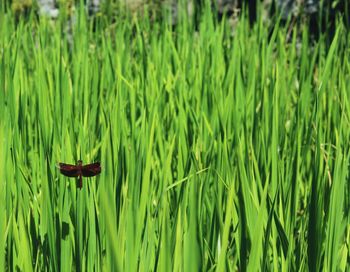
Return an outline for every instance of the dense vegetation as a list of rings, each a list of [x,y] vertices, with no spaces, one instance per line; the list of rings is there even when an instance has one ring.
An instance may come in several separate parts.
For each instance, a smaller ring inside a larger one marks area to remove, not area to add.
[[[328,47],[324,37],[311,44],[307,27],[290,29],[277,25],[270,32],[260,20],[251,29],[245,17],[240,18],[233,31],[225,19],[218,23],[209,8],[204,8],[197,27],[185,14],[179,13],[179,25],[170,26],[168,21],[150,22],[149,17],[125,15],[111,24],[105,18],[91,22],[86,19],[83,9],[77,9],[76,21],[69,33],[64,21],[39,20],[34,16],[16,23],[12,15],[2,13],[0,19],[0,180],[0,270],[45,270],[170,271],[258,271],[345,271],[349,267],[350,217],[349,149],[350,129],[349,93],[350,73],[349,36],[341,24],[337,26],[332,43]],[[59,174],[55,164],[61,161],[74,164],[79,158],[86,162],[102,161],[102,174],[85,180],[82,190],[77,189],[74,181]]]

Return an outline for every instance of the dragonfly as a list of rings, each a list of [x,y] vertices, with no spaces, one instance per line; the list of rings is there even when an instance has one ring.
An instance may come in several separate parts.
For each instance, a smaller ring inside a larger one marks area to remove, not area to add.
[[[77,183],[76,181],[77,188],[81,189],[82,187],[82,177],[90,177],[95,176],[101,173],[101,167],[100,162],[97,162],[89,164],[84,165],[82,164],[82,160],[78,160],[77,165],[68,164],[64,163],[59,163],[57,167],[59,168],[61,174],[68,177],[73,177],[77,178]]]

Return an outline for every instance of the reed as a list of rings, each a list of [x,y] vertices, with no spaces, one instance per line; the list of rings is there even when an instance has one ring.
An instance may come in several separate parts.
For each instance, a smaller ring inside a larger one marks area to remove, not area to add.
[[[226,21],[217,22],[208,7],[203,13],[198,28],[183,14],[175,29],[165,21],[151,23],[147,17],[124,16],[108,27],[103,17],[92,25],[80,9],[70,40],[61,23],[30,17],[29,21],[16,24],[10,15],[0,14],[0,205],[0,270],[100,271],[254,271],[258,270],[277,271],[345,271],[349,265],[350,223],[349,170],[349,102],[350,62],[347,33],[340,24],[330,47],[322,39],[310,45],[307,29],[293,29],[291,41],[286,41],[286,28],[276,25],[271,34],[260,21],[251,30],[246,18],[242,17],[237,24],[234,34]],[[57,162],[75,163],[80,159],[86,162],[101,161],[102,171],[98,177],[87,178],[82,189],[77,189],[73,181],[60,174],[56,166]]]

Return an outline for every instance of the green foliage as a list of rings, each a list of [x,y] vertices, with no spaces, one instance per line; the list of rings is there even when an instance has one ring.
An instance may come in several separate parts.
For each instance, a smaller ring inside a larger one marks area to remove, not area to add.
[[[349,105],[350,60],[347,45],[349,37],[342,27],[338,27],[331,47],[327,49],[323,39],[310,46],[307,30],[303,29],[301,43],[297,43],[297,28],[288,44],[285,39],[287,30],[277,25],[270,34],[261,21],[252,30],[244,17],[238,23],[234,35],[225,20],[219,23],[215,21],[209,8],[204,8],[198,29],[180,12],[180,23],[174,28],[163,22],[150,22],[149,17],[125,16],[112,26],[106,27],[103,18],[90,24],[80,9],[72,35],[66,35],[61,23],[44,20],[15,23],[8,14],[0,18],[0,203],[0,270],[33,270],[162,271],[300,271],[311,270],[345,271],[349,265],[350,222],[349,217],[350,198],[349,193],[350,116]],[[79,159],[87,162],[102,161],[101,176],[85,179],[82,190],[75,188],[75,181],[60,175],[55,165],[61,161],[74,164]]]

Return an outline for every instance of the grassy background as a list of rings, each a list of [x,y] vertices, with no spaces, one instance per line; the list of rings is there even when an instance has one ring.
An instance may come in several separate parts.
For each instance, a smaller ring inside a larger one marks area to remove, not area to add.
[[[270,34],[261,21],[250,30],[246,19],[240,19],[233,37],[228,23],[214,21],[210,9],[205,9],[198,31],[184,15],[174,30],[164,22],[150,22],[147,18],[126,16],[112,25],[100,21],[92,26],[80,9],[70,42],[63,23],[32,19],[15,25],[12,16],[0,15],[0,215],[0,270],[38,270],[173,271],[254,271],[258,270],[279,271],[345,271],[350,262],[349,251],[350,236],[349,129],[350,119],[349,104],[350,62],[347,33],[339,26],[329,49],[322,40],[310,46],[307,29],[294,29],[290,43],[286,41],[286,29],[277,25]],[[61,162],[74,163],[79,159],[87,162],[102,161],[102,173],[99,177],[85,179],[82,191],[75,188],[75,181],[59,174],[55,164]],[[296,42],[301,32],[301,44]]]

